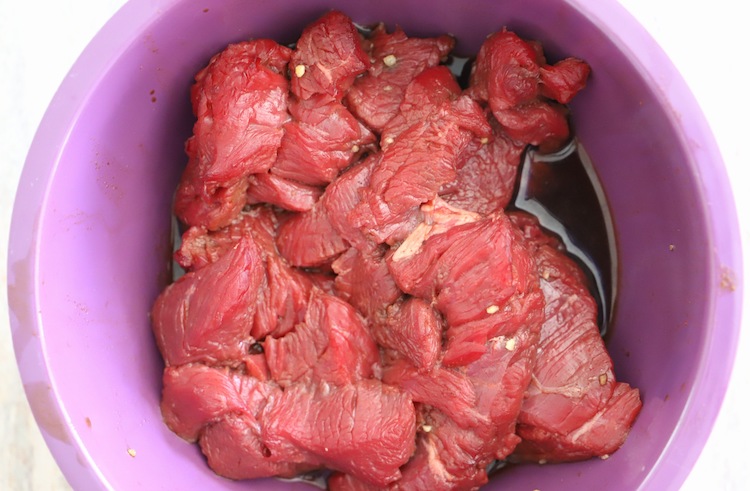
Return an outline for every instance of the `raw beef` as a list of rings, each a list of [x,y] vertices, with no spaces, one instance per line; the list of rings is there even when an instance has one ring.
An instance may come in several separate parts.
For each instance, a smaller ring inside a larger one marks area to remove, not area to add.
[[[545,300],[544,317],[536,363],[519,419],[518,434],[524,440],[516,450],[516,457],[523,460],[562,461],[578,460],[611,454],[622,445],[641,406],[638,390],[615,380],[611,359],[600,335],[597,323],[597,306],[586,285],[586,280],[579,268],[564,252],[557,241],[543,232],[535,218],[519,212],[512,214],[514,222],[523,230],[536,263]]]
[[[307,99],[316,94],[325,94],[339,101],[343,98],[356,77],[367,70],[370,65],[369,57],[363,48],[359,33],[350,18],[338,11],[331,11],[304,29],[297,43],[289,64],[291,73],[291,91],[298,98]]]
[[[525,41],[512,32],[503,30],[488,37],[481,47],[472,71],[469,94],[477,100],[487,102],[497,120],[510,137],[519,142],[538,146],[544,151],[553,151],[564,144],[570,133],[567,118],[567,110],[562,104],[568,103],[576,93],[584,87],[591,68],[586,63],[571,57],[552,66],[546,64],[539,44]]]
[[[244,200],[240,198],[247,186],[247,175],[268,170],[274,164],[283,133],[282,127],[289,117],[287,110],[289,83],[284,73],[292,51],[269,40],[255,40],[232,45],[211,59],[207,67],[198,73],[191,95],[196,122],[186,148],[189,158],[188,167],[178,187],[175,203],[175,211],[181,220],[190,225],[201,225],[213,230],[228,225],[244,206]]]
[[[188,273],[166,288],[157,299],[152,310],[153,329],[157,344],[167,365],[179,365],[198,361],[210,364],[236,364],[241,362],[253,340],[251,333],[256,306],[253,300],[258,289],[262,287],[264,272],[260,248],[247,236],[238,242],[217,261],[195,272]],[[218,291],[223,292],[219,299],[212,294]]]
[[[378,24],[373,30],[370,37],[371,45],[370,56],[373,61],[369,71],[363,76],[357,79],[347,95],[348,104],[356,116],[376,132],[380,132],[397,113],[404,96],[404,91],[414,78],[427,68],[437,66],[439,62],[446,58],[455,45],[455,39],[447,35],[434,38],[422,38],[408,37],[401,28],[397,27],[393,33],[388,33],[384,24]]]
[[[345,168],[366,151],[374,146],[375,138],[372,132],[355,118],[343,104],[327,95],[316,95],[306,100],[290,102],[290,112],[293,119],[284,126],[285,132],[272,173],[283,178],[315,186],[328,184]]]
[[[425,71],[411,83],[399,113],[384,132],[390,135],[381,140],[382,152],[371,173],[368,187],[363,190],[360,202],[348,217],[375,242],[392,244],[405,239],[421,219],[419,207],[434,198],[441,186],[454,180],[456,176],[456,166],[461,154],[474,136],[488,136],[491,130],[480,108],[466,97],[457,94],[457,86],[446,67],[437,67]],[[425,119],[427,111],[433,115]],[[438,95],[431,94],[437,87]]]
[[[165,361],[161,409],[166,425],[179,437],[198,444],[212,470],[228,479],[328,475],[329,490],[474,490],[488,482],[488,471],[496,462],[567,461],[611,454],[622,445],[641,406],[639,391],[617,380],[596,324],[596,307],[582,270],[567,257],[560,242],[526,214],[507,212],[522,155],[529,144],[553,152],[570,137],[566,105],[584,87],[591,68],[573,57],[549,65],[539,44],[503,30],[486,38],[464,91],[445,65],[456,42],[451,36],[409,39],[400,27],[389,33],[383,24],[359,30],[345,14],[332,10],[306,28],[292,49],[264,39],[232,44],[198,74],[190,96],[197,122],[185,148],[189,158],[175,197],[175,213],[185,227],[174,259],[186,272],[157,297],[151,313],[155,339]]]
[[[272,378],[283,387],[287,387],[297,382],[307,380],[342,385],[373,377],[373,369],[379,363],[379,354],[377,346],[366,329],[364,321],[350,304],[336,297],[314,289],[308,304],[304,321],[296,325],[293,331],[279,338],[268,336],[262,344]]]
[[[377,486],[385,486],[399,479],[401,475],[399,468],[406,463],[414,451],[416,428],[415,410],[412,401],[404,392],[374,380],[366,380],[341,387],[322,385],[310,389],[299,385],[286,389],[277,403],[267,407],[264,414],[263,440],[272,455],[278,451],[284,453],[290,444],[326,462],[329,468],[350,474],[356,478]]]

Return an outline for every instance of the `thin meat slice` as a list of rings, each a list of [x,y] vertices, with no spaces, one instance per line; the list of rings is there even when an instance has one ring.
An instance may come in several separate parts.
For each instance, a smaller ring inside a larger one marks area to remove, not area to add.
[[[416,432],[414,406],[410,398],[402,391],[372,379],[341,387],[323,385],[313,386],[295,385],[284,391],[282,397],[263,413],[263,440],[272,455],[278,451],[282,452],[290,445],[315,456],[328,468],[350,474],[356,478],[374,485],[383,487],[399,479],[401,475],[399,468],[406,463],[413,452]]]
[[[251,205],[267,203],[286,210],[299,212],[310,210],[320,197],[323,192],[320,188],[285,179],[268,172],[263,172],[249,177],[249,183],[247,189],[247,203]]]
[[[240,363],[253,339],[251,332],[255,310],[254,297],[263,284],[264,274],[261,252],[252,240],[245,237],[217,261],[195,272],[189,272],[165,289],[156,300],[152,310],[153,329],[157,344],[167,365],[177,365],[200,361],[211,364],[233,364]]]
[[[597,306],[586,285],[585,277],[575,262],[566,255],[557,241],[544,233],[536,220],[530,216],[519,212],[512,215],[514,222],[523,230],[537,267],[545,301],[544,320],[532,382],[529,386],[519,420],[518,435],[524,439],[515,456],[522,459],[557,461],[577,460],[611,454],[622,445],[641,406],[638,390],[616,381],[611,360],[600,334],[597,322]]]
[[[247,185],[245,181],[248,175],[266,170],[274,163],[283,133],[282,126],[288,119],[287,104],[289,85],[285,75],[286,65],[292,51],[270,40],[254,40],[231,45],[210,60],[209,65],[198,73],[191,95],[196,120],[191,137],[185,146],[190,161],[178,187],[175,202],[175,212],[182,221],[190,225],[201,225],[213,230],[226,226],[243,208],[239,196]]]
[[[379,24],[373,30],[370,37],[371,45],[370,57],[374,60],[367,74],[357,79],[347,95],[347,102],[353,113],[375,131],[379,133],[398,112],[406,88],[414,78],[427,68],[436,66],[449,55],[455,44],[455,38],[445,35],[434,38],[424,38],[408,37],[400,27],[396,27],[393,33],[388,33],[384,24]]]
[[[368,333],[363,320],[351,305],[336,297],[314,289],[307,308],[304,322],[297,325],[294,330],[279,338],[267,337],[263,344],[264,352],[272,378],[283,387],[288,387],[295,383],[307,380],[342,385],[371,377],[380,357],[377,346]]]
[[[298,40],[290,61],[291,83],[291,92],[300,99],[307,99],[316,94],[325,94],[339,101],[343,98],[357,76],[366,71],[370,65],[369,57],[362,47],[361,39],[356,27],[350,18],[338,11],[331,11],[306,27]]]
[[[343,104],[327,95],[316,95],[309,99],[290,102],[290,110],[293,120],[285,125],[285,132],[272,173],[283,178],[315,186],[325,185],[331,182],[341,170],[348,166],[375,143],[375,137],[370,130],[356,119]]]

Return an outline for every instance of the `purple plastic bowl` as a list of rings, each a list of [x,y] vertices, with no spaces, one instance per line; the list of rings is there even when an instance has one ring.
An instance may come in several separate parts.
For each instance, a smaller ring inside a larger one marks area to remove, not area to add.
[[[54,99],[38,131],[24,169],[14,209],[9,254],[9,297],[15,350],[28,399],[50,449],[72,486],[78,489],[302,489],[306,487],[272,480],[237,483],[218,478],[207,468],[197,447],[181,441],[163,425],[158,406],[162,365],[151,334],[148,313],[153,300],[168,279],[171,197],[185,159],[182,145],[193,125],[188,96],[193,74],[227,43],[251,37],[272,37],[282,42],[293,40],[304,26],[329,8],[341,8],[361,24],[382,20],[415,35],[456,34],[459,52],[474,53],[486,34],[506,25],[524,36],[541,40],[551,58],[573,55],[586,59],[594,69],[589,86],[573,103],[574,125],[596,167],[611,206],[619,242],[621,272],[615,326],[608,343],[620,378],[641,389],[644,407],[624,447],[606,461],[510,468],[487,489],[678,489],[697,458],[719,410],[733,362],[739,327],[741,265],[737,221],[722,160],[698,106],[668,59],[639,25],[612,0],[449,1],[387,0],[369,2],[281,0],[265,1],[132,0],[108,23],[81,56]]]

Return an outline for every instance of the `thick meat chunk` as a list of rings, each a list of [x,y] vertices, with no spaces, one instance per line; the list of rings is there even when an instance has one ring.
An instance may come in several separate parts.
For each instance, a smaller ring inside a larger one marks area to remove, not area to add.
[[[215,232],[211,232],[195,226],[183,234],[183,242],[175,256],[182,266],[196,270],[219,260],[243,238],[257,245],[260,252],[260,262],[261,276],[258,286],[248,299],[253,309],[250,334],[254,340],[259,340],[272,333],[277,336],[283,335],[304,319],[306,309],[314,283],[313,277],[293,268],[280,256],[276,246],[276,231],[278,224],[277,218],[270,207],[261,206],[242,213],[239,218],[230,226]],[[324,278],[315,278],[316,282]]]
[[[164,420],[168,427],[180,437],[189,441],[196,441],[206,426],[216,423],[230,414],[246,413],[255,419],[264,406],[268,397],[279,391],[278,387],[260,381],[254,378],[226,368],[213,368],[200,364],[189,364],[176,367],[166,367],[163,376],[163,387],[161,409]]]
[[[357,79],[347,95],[348,104],[356,116],[363,120],[367,126],[378,132],[397,114],[406,88],[416,76],[427,68],[436,66],[448,55],[455,45],[455,39],[447,35],[434,38],[423,38],[407,37],[403,30],[398,27],[389,35],[384,24],[380,24],[373,29],[371,36],[371,57],[374,61],[367,74]]]
[[[206,457],[209,467],[219,475],[230,479],[241,480],[276,476],[290,478],[320,467],[320,463],[316,460],[295,452],[290,453],[271,453],[261,440],[259,421],[246,413],[230,415],[205,429],[199,442],[201,450]]]
[[[419,206],[435,198],[440,187],[454,180],[456,176],[456,166],[461,154],[474,136],[488,136],[491,130],[480,108],[464,96],[457,96],[452,86],[455,82],[447,82],[445,66],[424,71],[407,89],[407,97],[402,104],[403,109],[385,131],[395,136],[387,136],[380,141],[383,149],[370,177],[369,186],[362,191],[361,200],[349,216],[351,221],[356,224],[375,242],[392,244],[405,239],[421,219]],[[432,115],[425,120],[426,107],[433,107]],[[429,95],[436,86],[442,88],[437,95]]]
[[[402,292],[397,286],[391,276],[384,258],[384,248],[372,244],[370,247],[361,249],[351,248],[341,256],[333,263],[332,268],[337,275],[334,286],[337,295],[349,302],[364,316],[372,323],[387,322],[387,308],[402,296]]]
[[[294,215],[282,224],[278,231],[277,245],[280,253],[291,265],[299,267],[318,267],[328,264],[342,253],[348,249],[348,245],[333,227],[325,208],[319,200],[310,211]]]
[[[263,172],[249,177],[249,183],[247,189],[247,204],[253,205],[267,203],[291,211],[305,211],[310,210],[320,197],[323,192],[320,188],[285,179],[268,172]]]
[[[255,311],[254,297],[265,281],[261,252],[256,244],[248,238],[243,238],[227,253],[214,263],[195,272],[189,272],[165,289],[157,299],[152,310],[153,329],[157,344],[167,365],[179,365],[191,362],[201,361],[212,364],[235,364],[241,361],[253,339],[251,333]]]
[[[314,289],[303,322],[297,325],[294,330],[279,338],[267,337],[263,344],[265,356],[273,379],[283,387],[287,387],[294,383],[304,380],[342,385],[371,377],[379,359],[378,348],[366,329],[364,322],[351,305],[336,297]]]
[[[553,461],[579,460],[612,453],[622,445],[641,406],[638,391],[615,380],[612,363],[598,329],[596,303],[586,287],[585,278],[579,267],[564,253],[554,239],[546,237],[535,219],[525,214],[512,214],[515,223],[522,227],[536,263],[545,300],[544,317],[536,364],[519,419],[518,433],[524,440],[517,452],[518,458]]]
[[[585,63],[574,59],[564,60],[552,66],[546,64],[540,46],[523,40],[514,33],[504,30],[489,36],[481,47],[472,71],[469,94],[476,99],[487,102],[497,120],[510,137],[520,142],[539,146],[542,150],[551,151],[560,147],[569,137],[566,108],[558,103],[567,103],[584,86],[590,70]]]
[[[377,486],[385,486],[395,481],[401,476],[399,468],[406,463],[413,452],[416,431],[414,406],[410,398],[403,392],[374,380],[365,380],[344,387],[316,386],[312,389],[299,385],[293,386],[285,391],[279,401],[264,412],[263,420],[267,422],[263,430],[263,439],[272,455],[279,449],[284,453],[284,448],[291,444],[323,461],[328,468],[350,474],[356,478]]]
[[[178,188],[175,203],[175,211],[182,221],[190,225],[201,225],[213,230],[227,225],[243,207],[239,195],[246,186],[245,180],[249,174],[267,170],[274,163],[283,133],[282,126],[287,120],[288,81],[284,75],[291,50],[269,40],[255,40],[231,45],[214,57],[197,76],[192,91],[193,110],[197,119],[191,136],[186,145],[189,163]]]
[[[474,138],[467,148],[458,166],[456,179],[439,190],[440,197],[452,206],[486,215],[505,209],[512,198],[518,171],[525,146],[507,136],[494,118],[489,118],[493,128],[493,135],[491,139]]]
[[[368,184],[373,162],[371,158],[350,168],[333,181],[310,210],[291,217],[280,227],[278,241],[279,251],[291,264],[300,267],[319,267],[329,263],[352,245],[362,248],[369,248],[369,241],[360,230],[349,222],[348,215],[360,201],[360,189]]]
[[[511,336],[518,327],[523,325],[538,326],[542,302],[534,265],[517,232],[504,214],[500,213],[484,219],[451,227],[446,232],[433,235],[426,234],[421,230],[415,230],[419,241],[406,240],[392,257],[389,266],[395,280],[403,291],[433,301],[438,310],[444,315],[449,326],[445,334],[447,342],[442,362],[449,366],[464,365],[478,358],[485,352],[487,340],[499,336]]]
[[[374,323],[371,327],[373,335],[379,345],[393,350],[410,362],[420,372],[428,371],[436,365],[441,352],[441,342],[443,326],[439,314],[429,303],[422,299],[411,297],[395,303],[388,307],[386,321]],[[386,271],[388,265],[384,264]]]
[[[302,101],[292,101],[289,108],[294,119],[285,125],[285,132],[272,173],[283,178],[315,186],[328,184],[344,169],[375,143],[375,137],[370,130],[357,120],[344,105],[326,95],[318,95]]]
[[[343,98],[357,76],[366,71],[370,65],[369,57],[362,47],[361,39],[356,27],[349,17],[338,11],[331,11],[305,28],[300,37],[290,61],[291,83],[291,92],[300,99],[307,99],[316,94],[326,94],[338,100]]]

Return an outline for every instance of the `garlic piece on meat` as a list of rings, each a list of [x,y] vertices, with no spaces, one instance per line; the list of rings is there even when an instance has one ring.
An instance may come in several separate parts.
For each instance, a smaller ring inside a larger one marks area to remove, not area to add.
[[[300,78],[305,75],[306,69],[305,65],[301,64],[295,66],[294,70],[295,74],[298,78]]]
[[[383,62],[386,66],[391,67],[395,65],[397,61],[396,55],[390,54],[383,58]]]
[[[511,338],[506,341],[505,346],[508,351],[512,351],[515,349],[516,345],[516,338]]]
[[[495,305],[491,305],[485,309],[487,314],[492,314],[496,313],[500,310],[499,306]]]

